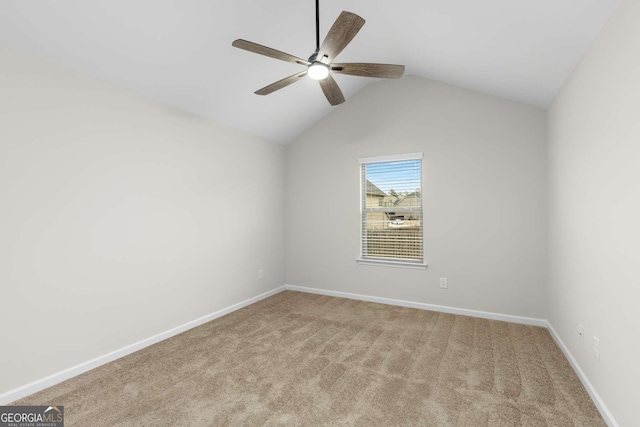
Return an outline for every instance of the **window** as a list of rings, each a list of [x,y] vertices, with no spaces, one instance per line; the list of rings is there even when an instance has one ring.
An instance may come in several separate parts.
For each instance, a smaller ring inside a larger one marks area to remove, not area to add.
[[[358,262],[369,264],[381,264],[422,268],[426,267],[423,252],[422,168],[422,152],[404,155],[364,158],[359,160],[361,171],[361,255]]]

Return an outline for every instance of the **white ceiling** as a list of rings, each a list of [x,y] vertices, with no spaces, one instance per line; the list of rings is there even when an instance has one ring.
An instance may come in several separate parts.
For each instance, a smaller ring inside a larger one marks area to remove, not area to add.
[[[306,79],[267,96],[253,95],[255,90],[303,69],[299,66],[234,48],[231,41],[241,38],[271,47],[306,59],[315,49],[315,0],[1,0],[0,5],[0,44],[47,60],[276,142],[288,143],[337,107],[330,107],[316,82]],[[541,107],[547,106],[618,4],[619,0],[404,0],[388,1],[320,0],[321,40],[342,9],[361,15],[367,22],[352,42],[338,57],[339,62],[373,62],[405,64],[407,74],[428,78]],[[375,79],[338,75],[336,79],[347,99]]]

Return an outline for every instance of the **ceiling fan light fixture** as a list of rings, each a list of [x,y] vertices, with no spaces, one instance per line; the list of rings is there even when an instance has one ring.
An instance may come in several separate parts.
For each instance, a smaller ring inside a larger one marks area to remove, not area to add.
[[[316,61],[309,65],[307,73],[310,78],[316,80],[322,80],[329,76],[329,69],[328,65],[318,61]]]

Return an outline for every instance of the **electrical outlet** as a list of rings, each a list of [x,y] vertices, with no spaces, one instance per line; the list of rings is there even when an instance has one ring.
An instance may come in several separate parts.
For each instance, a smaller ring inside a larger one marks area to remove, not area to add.
[[[447,278],[443,277],[441,277],[440,280],[440,288],[445,289],[449,288],[448,287],[448,282]]]
[[[600,360],[600,343],[599,339],[595,336],[594,337],[594,355],[597,360]]]
[[[579,324],[578,327],[579,341],[582,345],[584,342],[584,328],[582,324]]]
[[[264,271],[263,269],[259,269],[258,273],[258,277],[259,279],[263,279],[264,277]]]

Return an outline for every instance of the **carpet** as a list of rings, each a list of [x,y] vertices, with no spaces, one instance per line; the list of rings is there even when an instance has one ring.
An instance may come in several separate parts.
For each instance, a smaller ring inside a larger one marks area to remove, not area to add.
[[[290,291],[286,291],[12,403],[16,405],[63,405],[67,426],[459,426],[484,427],[607,426],[583,386],[546,329],[538,327]]]

